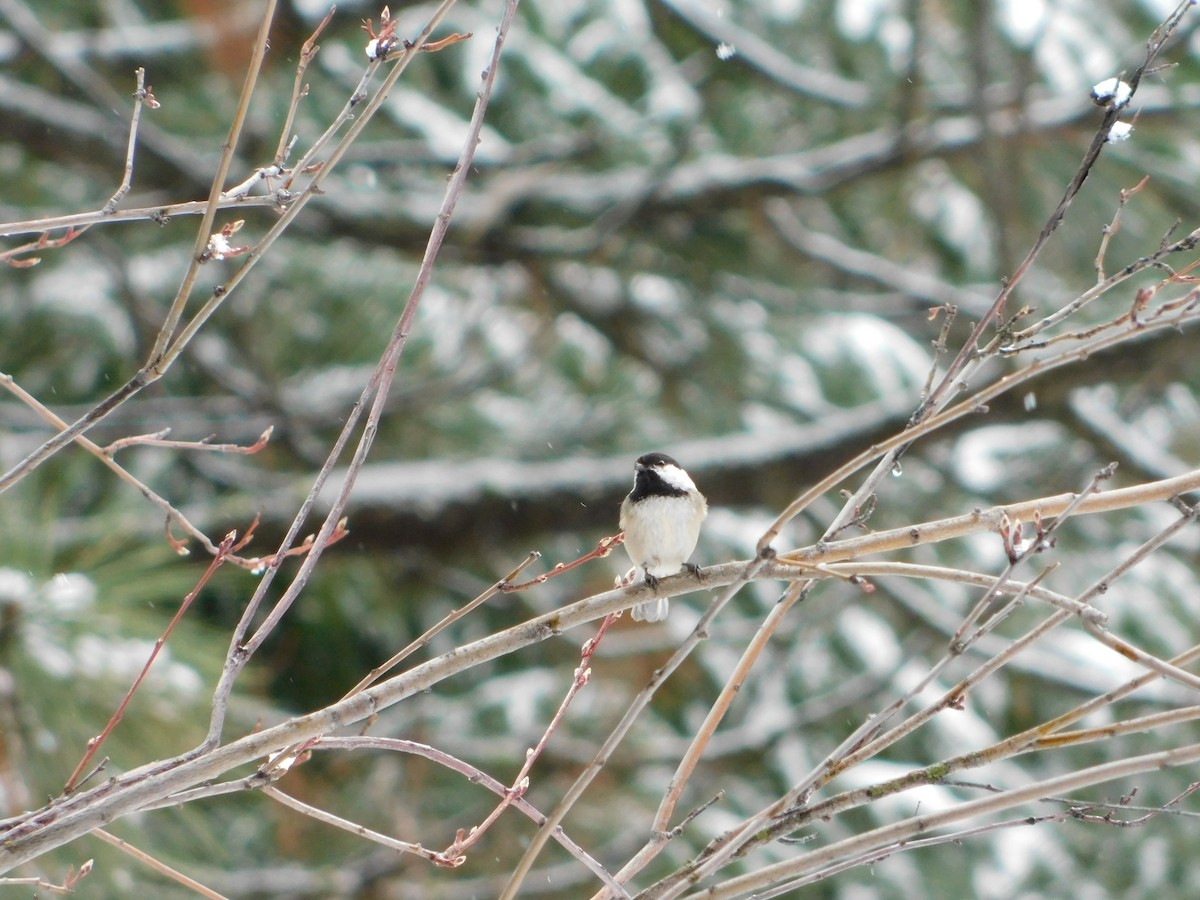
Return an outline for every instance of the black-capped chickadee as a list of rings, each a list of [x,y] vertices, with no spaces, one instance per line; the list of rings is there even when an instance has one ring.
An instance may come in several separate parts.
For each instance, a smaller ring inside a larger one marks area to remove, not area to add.
[[[653,588],[658,578],[675,574],[684,568],[696,573],[699,567],[687,562],[696,545],[702,523],[707,514],[707,502],[689,476],[674,459],[659,451],[640,456],[636,461],[634,487],[621,504],[619,523],[625,535],[624,545],[632,561],[644,574],[646,584]],[[668,598],[658,598],[633,606],[631,616],[634,620],[652,622],[664,620],[668,611]]]

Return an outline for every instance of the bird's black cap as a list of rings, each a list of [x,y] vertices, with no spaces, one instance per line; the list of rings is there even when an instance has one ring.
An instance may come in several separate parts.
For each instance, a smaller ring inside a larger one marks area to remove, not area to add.
[[[637,466],[643,468],[649,468],[666,465],[672,465],[681,468],[676,460],[664,453],[660,452],[650,452],[639,457],[636,462]]]

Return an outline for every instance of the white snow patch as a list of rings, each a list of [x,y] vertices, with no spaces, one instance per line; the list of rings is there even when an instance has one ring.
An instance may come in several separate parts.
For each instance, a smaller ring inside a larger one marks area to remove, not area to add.
[[[942,240],[955,249],[972,268],[978,271],[990,271],[994,264],[992,226],[986,210],[977,193],[961,183],[946,164],[938,159],[919,166],[913,198],[912,207],[916,217],[934,229]]]
[[[838,628],[847,643],[863,662],[866,670],[878,674],[887,673],[900,663],[901,649],[893,629],[872,612],[860,606],[850,606],[843,612],[838,621]]]
[[[19,606],[27,605],[35,598],[35,585],[31,576],[24,572],[9,567],[0,567],[0,604],[8,603]]]
[[[657,274],[644,272],[636,274],[630,279],[629,290],[631,300],[641,308],[662,315],[671,315],[684,312],[684,298],[681,288],[676,282]]]
[[[969,432],[957,441],[954,448],[952,462],[957,480],[970,490],[986,494],[1010,481],[1008,457],[1027,456],[1040,452],[1058,452],[1064,440],[1062,429],[1057,424],[1049,422],[1027,422],[1016,425],[1003,425],[989,426]]]
[[[59,573],[43,586],[42,594],[46,602],[47,611],[57,616],[76,616],[94,607],[97,591],[94,583],[84,575],[76,573]]]
[[[1111,143],[1119,143],[1128,140],[1131,136],[1134,129],[1131,124],[1119,121],[1113,123],[1108,133],[1106,140]]]
[[[1031,48],[1047,27],[1048,11],[1045,0],[1010,0],[1000,4],[995,11],[997,24],[1001,30],[1008,34],[1013,43],[1019,47]]]
[[[76,638],[73,649],[79,673],[94,679],[113,679],[119,682],[132,681],[141,671],[154,649],[155,641],[131,638],[112,638],[86,634]],[[196,695],[202,686],[202,681],[196,672],[187,666],[172,660],[169,647],[164,646],[160,651],[143,686],[144,689],[182,693],[186,695]]]
[[[922,385],[930,365],[929,351],[898,328],[873,316],[861,314],[848,314],[825,317],[811,324],[804,333],[805,350],[814,360],[827,366],[851,365],[864,370],[874,390],[882,396],[893,396],[897,391]]]

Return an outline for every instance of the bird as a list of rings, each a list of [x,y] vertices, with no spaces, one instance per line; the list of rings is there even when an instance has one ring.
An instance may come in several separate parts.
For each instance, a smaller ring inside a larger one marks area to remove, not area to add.
[[[641,455],[635,462],[634,487],[621,503],[619,523],[624,533],[624,545],[634,565],[642,570],[646,584],[654,589],[659,578],[675,574],[684,569],[697,574],[700,569],[688,560],[696,546],[701,526],[707,514],[707,502],[685,470],[670,456],[660,451]],[[656,622],[667,618],[668,598],[662,597],[634,605],[630,616],[637,621]]]

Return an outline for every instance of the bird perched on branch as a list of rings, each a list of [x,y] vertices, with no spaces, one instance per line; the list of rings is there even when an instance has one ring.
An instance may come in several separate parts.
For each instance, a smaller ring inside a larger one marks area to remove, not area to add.
[[[636,460],[634,487],[620,505],[620,526],[624,533],[624,545],[634,565],[643,571],[646,584],[653,589],[659,578],[675,574],[684,569],[697,573],[699,567],[687,561],[696,546],[702,522],[707,514],[707,503],[686,471],[671,457],[661,452],[651,452]],[[668,598],[663,597],[641,603],[631,609],[633,620],[653,622],[665,619],[668,611]]]

